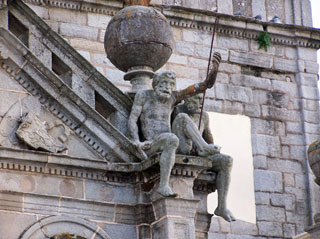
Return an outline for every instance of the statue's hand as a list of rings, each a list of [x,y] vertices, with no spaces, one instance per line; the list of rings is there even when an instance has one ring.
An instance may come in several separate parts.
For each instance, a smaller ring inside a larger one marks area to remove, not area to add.
[[[134,141],[136,142],[134,143],[136,147],[142,158],[142,160],[147,160],[148,158],[147,154],[143,151],[150,149],[151,147],[151,142],[149,141],[142,142],[138,141]]]
[[[207,88],[211,88],[214,84],[216,80],[218,68],[221,60],[221,56],[220,53],[216,52],[215,52],[212,59],[211,69],[208,76],[206,80],[206,86]]]

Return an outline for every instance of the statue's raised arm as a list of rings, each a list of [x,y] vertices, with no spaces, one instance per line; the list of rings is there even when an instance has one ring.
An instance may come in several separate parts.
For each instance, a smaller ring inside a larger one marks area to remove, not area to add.
[[[207,89],[212,87],[214,84],[216,80],[218,70],[221,59],[221,57],[220,53],[216,52],[215,52],[212,58],[212,62],[210,71],[206,80],[200,83],[195,84],[188,87],[180,91],[176,91],[176,103],[179,103],[184,99],[203,92]]]

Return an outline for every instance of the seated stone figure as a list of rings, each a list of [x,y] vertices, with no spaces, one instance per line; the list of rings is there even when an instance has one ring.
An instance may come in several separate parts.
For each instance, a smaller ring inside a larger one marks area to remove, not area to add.
[[[160,159],[160,180],[159,187],[157,191],[160,195],[167,197],[173,197],[177,196],[172,190],[169,185],[169,179],[172,168],[175,162],[175,154],[179,144],[179,140],[177,136],[171,132],[171,114],[175,106],[184,99],[196,94],[203,92],[206,89],[212,87],[215,81],[221,57],[219,53],[215,53],[213,56],[212,68],[207,79],[203,82],[192,85],[185,89],[180,91],[174,91],[175,87],[175,73],[171,71],[166,71],[156,75],[153,81],[153,86],[154,90],[142,90],[137,92],[134,101],[128,122],[128,126],[129,132],[136,145],[138,150],[145,156],[144,159],[148,159],[149,156],[157,152],[161,152]],[[141,131],[143,138],[143,142],[140,141],[138,123],[139,118],[141,125]]]
[[[233,159],[229,156],[220,153],[220,147],[213,144],[213,139],[209,125],[209,117],[207,112],[203,112],[200,129],[198,129],[200,117],[202,94],[198,94],[185,100],[184,104],[177,106],[175,110],[175,118],[172,125],[172,131],[179,139],[179,146],[177,152],[186,155],[194,154],[204,157],[206,157],[212,161],[213,166],[212,170],[217,173],[216,185],[218,193],[218,205],[215,211],[215,214],[222,217],[227,221],[234,221],[235,219],[231,212],[227,209],[227,205],[226,201],[227,197],[230,180],[230,171],[231,173]]]

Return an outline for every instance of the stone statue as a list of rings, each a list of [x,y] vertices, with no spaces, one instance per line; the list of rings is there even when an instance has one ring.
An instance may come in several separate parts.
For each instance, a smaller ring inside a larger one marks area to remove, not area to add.
[[[154,90],[142,90],[137,92],[134,101],[132,109],[129,117],[128,126],[129,132],[137,147],[140,152],[144,153],[144,159],[157,152],[161,152],[160,159],[160,183],[157,192],[161,195],[167,197],[173,197],[177,196],[172,190],[169,185],[169,179],[172,168],[175,162],[175,154],[179,144],[179,140],[177,136],[171,132],[171,127],[170,118],[174,107],[184,99],[196,94],[200,93],[207,89],[212,87],[215,81],[221,58],[220,53],[215,53],[213,57],[212,68],[207,79],[203,82],[192,85],[185,89],[180,91],[173,91],[175,87],[175,73],[171,71],[166,71],[156,75],[153,81],[153,86]],[[138,121],[140,117],[141,129],[143,139],[140,140],[139,135]]]
[[[199,94],[186,99],[185,100],[184,104],[177,106],[175,110],[175,118],[172,125],[172,132],[178,136],[179,142],[178,153],[186,155],[195,154],[204,157],[206,157],[211,160],[213,165],[212,170],[217,173],[216,184],[218,195],[218,205],[214,213],[219,216],[223,217],[227,221],[234,221],[235,219],[231,212],[227,208],[227,197],[230,180],[230,174],[231,172],[233,159],[229,156],[220,153],[220,147],[213,144],[213,137],[209,125],[209,116],[207,112],[203,112],[200,129],[198,129],[201,109],[201,101],[203,97],[203,94]]]

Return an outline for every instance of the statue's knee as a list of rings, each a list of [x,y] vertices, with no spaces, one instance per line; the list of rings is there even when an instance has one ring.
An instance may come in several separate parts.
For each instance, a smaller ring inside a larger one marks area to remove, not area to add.
[[[233,166],[233,158],[229,156],[226,156],[224,162],[225,163],[225,167],[230,168]]]
[[[179,139],[175,134],[171,134],[169,135],[168,136],[167,141],[167,145],[170,147],[178,148],[179,144]]]

